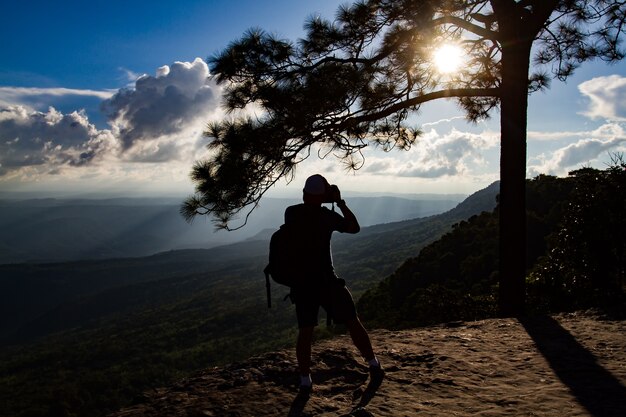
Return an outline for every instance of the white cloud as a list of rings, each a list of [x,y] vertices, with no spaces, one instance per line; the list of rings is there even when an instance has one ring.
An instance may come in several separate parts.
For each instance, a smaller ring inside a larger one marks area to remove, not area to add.
[[[158,69],[155,76],[144,75],[137,79],[133,88],[125,88],[120,90],[111,98],[103,102],[102,107],[108,118],[114,132],[120,139],[125,149],[129,150],[142,141],[151,141],[160,138],[179,134],[205,123],[213,112],[218,108],[220,97],[220,90],[209,78],[209,71],[205,62],[198,58],[193,62],[177,62],[170,66],[163,66]],[[161,147],[158,152],[164,152]]]
[[[11,87],[0,87],[0,106],[7,107],[11,105],[23,104],[24,105],[29,103],[34,99],[44,97],[60,97],[71,96],[94,97],[104,100],[113,96],[114,91],[82,89],[58,88]]]
[[[399,176],[425,178],[438,178],[444,176],[455,176],[464,172],[465,168],[463,164],[460,163],[447,165],[434,163],[426,165],[422,165],[419,163],[410,163],[397,173]]]
[[[99,173],[106,176],[106,169],[114,173],[116,164],[142,163],[142,175],[149,175],[147,167],[156,164],[178,164],[183,160],[188,170],[194,160],[206,153],[206,139],[202,138],[202,131],[207,122],[219,113],[220,89],[210,81],[207,65],[199,58],[192,62],[177,62],[170,66],[163,66],[157,69],[156,76],[143,75],[135,81],[134,86],[121,89],[115,93],[88,90],[0,87],[0,176],[6,178],[32,178],[63,172],[70,177],[67,168],[78,166],[91,166],[90,173]],[[89,121],[87,114],[82,110],[64,114],[52,107],[45,111],[38,111],[24,104],[26,98],[39,95],[57,96],[74,95],[92,96],[104,99],[102,106],[109,117],[110,129],[99,129]],[[13,103],[8,105],[2,101]]]
[[[624,152],[624,145],[626,145],[626,133],[621,125],[614,123],[609,123],[599,127],[587,137],[579,140],[554,151],[549,154],[543,153],[534,158],[530,159],[528,163],[528,175],[535,176],[539,174],[563,175],[572,169],[579,168],[584,165],[589,165],[611,152]]]
[[[63,114],[51,107],[47,112],[40,112],[21,106],[13,106],[5,108],[0,108],[0,175],[4,175],[14,170],[18,170],[23,167],[36,166],[42,171],[47,173],[58,172],[58,168],[64,166],[81,166],[94,161],[100,154],[112,152],[117,146],[117,142],[109,130],[98,130],[94,125],[89,123],[87,116],[82,112],[75,111],[69,114]]]
[[[624,152],[626,148],[626,133],[623,122],[626,121],[626,77],[618,75],[613,75],[602,77],[597,77],[581,83],[578,88],[581,94],[588,99],[587,109],[581,114],[593,120],[598,120],[603,123],[593,130],[544,132],[538,131],[528,131],[529,143],[534,141],[536,146],[544,151],[539,154],[529,158],[527,165],[527,172],[529,176],[535,176],[539,174],[566,175],[569,171],[585,166],[599,167],[604,165],[610,153],[617,152]],[[556,142],[561,141],[561,148],[546,143],[552,141]],[[541,146],[538,142],[545,142]]]
[[[200,58],[191,62],[180,62],[158,68],[153,75],[141,75],[128,86],[116,92],[59,88],[51,89],[0,87],[0,182],[22,177],[24,182],[52,178],[51,174],[58,173],[57,180],[98,181],[119,186],[146,183],[188,184],[187,176],[193,161],[205,156],[207,139],[202,137],[201,132],[208,121],[223,115],[218,107],[222,90],[210,80],[208,68]],[[439,120],[421,125],[427,130],[410,151],[385,152],[367,148],[365,166],[353,177],[346,177],[345,181],[358,185],[365,178],[368,183],[402,184],[407,187],[422,184],[464,181],[484,182],[497,176],[500,134],[483,125],[470,132],[447,126],[460,121],[461,117],[444,118],[439,114]],[[622,151],[626,148],[624,124],[619,122],[626,119],[626,78],[616,75],[590,80],[579,85],[580,92],[590,100],[586,115],[592,118],[612,121],[592,130],[550,132],[528,131],[529,145],[542,153],[529,159],[528,172],[533,175],[540,173],[562,175],[584,164],[596,163],[609,152]],[[83,109],[65,114],[55,109],[37,106],[38,111],[25,104],[36,102],[46,103],[45,97],[83,96],[104,100],[102,107],[111,126],[107,129],[97,128]],[[341,167],[333,157],[323,161],[311,158],[307,163],[311,170],[342,176]],[[131,81],[137,74],[124,70]],[[78,166],[90,167],[86,169],[74,169]]]
[[[405,152],[395,152],[392,157],[368,157],[363,172],[380,175],[406,177],[435,178],[468,174],[472,166],[485,165],[484,152],[497,147],[499,143],[499,134],[495,132],[485,131],[479,134],[464,132],[453,129],[448,133],[440,136],[434,129],[426,132],[410,150]]]
[[[134,84],[140,77],[144,75],[145,74],[140,74],[133,71],[129,69],[122,67],[119,68],[123,75],[123,79],[128,83],[128,87],[132,88]]]
[[[606,123],[593,130],[585,131],[560,131],[552,132],[532,131],[528,131],[527,135],[528,141],[553,141],[576,138],[587,138],[589,137],[609,139],[617,136],[624,135],[624,128],[618,123]]]
[[[589,107],[583,114],[592,119],[604,119],[614,121],[626,121],[626,77],[618,75],[610,75],[612,76],[597,77],[582,83],[578,87],[579,91],[590,100]]]
[[[421,124],[421,128],[431,127],[436,126],[442,124],[447,124],[451,123],[455,121],[466,121],[466,117],[464,116],[457,116],[455,117],[446,118],[431,122],[423,123]]]

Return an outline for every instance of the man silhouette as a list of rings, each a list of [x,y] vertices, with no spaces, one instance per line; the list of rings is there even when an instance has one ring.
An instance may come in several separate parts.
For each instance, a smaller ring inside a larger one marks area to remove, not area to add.
[[[374,353],[369,336],[358,317],[353,299],[343,280],[337,277],[333,268],[330,242],[333,231],[354,234],[360,232],[360,226],[355,216],[342,199],[338,187],[330,185],[323,176],[317,174],[307,178],[303,191],[303,203],[288,207],[285,212],[285,224],[296,229],[299,236],[299,250],[305,253],[298,259],[304,259],[297,285],[292,288],[292,298],[295,304],[299,330],[296,345],[296,354],[301,377],[300,386],[301,392],[309,393],[312,387],[311,370],[311,348],[314,328],[318,323],[318,314],[320,305],[335,322],[345,324],[355,345],[370,367],[370,383],[381,384],[384,374],[379,362]],[[326,202],[334,202],[341,211],[342,215],[322,206]]]

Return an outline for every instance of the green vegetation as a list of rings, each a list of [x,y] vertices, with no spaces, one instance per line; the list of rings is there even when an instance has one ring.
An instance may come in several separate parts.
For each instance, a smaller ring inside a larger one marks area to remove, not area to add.
[[[626,164],[619,163],[604,171],[588,168],[572,172],[568,178],[541,176],[527,182],[527,246],[526,256],[528,312],[564,311],[596,307],[624,310],[624,277],[626,265],[626,220],[623,215],[626,210]],[[421,251],[417,257],[409,259],[395,272],[362,296],[359,301],[359,310],[363,318],[373,325],[384,327],[410,327],[455,320],[470,320],[496,316],[497,309],[498,260],[498,209],[491,213],[476,215],[453,226],[453,230]]]
[[[557,311],[587,308],[593,306],[601,306],[610,308],[624,302],[623,286],[626,282],[626,220],[623,215],[626,211],[626,166],[621,164],[603,171],[587,168],[574,172],[576,182],[563,217],[558,229],[548,237],[550,250],[539,261],[532,270],[528,278],[531,301],[538,308]]]
[[[0,373],[0,391],[7,416],[48,415],[97,416],[131,403],[143,390],[167,384],[198,369],[236,360],[254,354],[285,346],[293,337],[293,326],[289,326],[291,315],[288,303],[276,302],[276,307],[269,312],[264,304],[262,280],[249,281],[253,266],[256,273],[261,265],[250,264],[250,270],[235,271],[218,279],[209,280],[200,275],[190,276],[183,280],[177,280],[176,285],[193,287],[192,294],[170,300],[164,304],[148,306],[129,314],[121,314],[86,323],[82,327],[51,335],[31,345],[5,348]],[[138,285],[138,290],[151,288],[152,293],[166,292],[173,282],[164,281]],[[92,297],[91,302],[99,302],[99,297]]]

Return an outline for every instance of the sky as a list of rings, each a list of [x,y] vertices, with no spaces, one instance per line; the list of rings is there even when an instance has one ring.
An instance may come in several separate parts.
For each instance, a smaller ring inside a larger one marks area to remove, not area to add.
[[[0,15],[0,131],[0,194],[15,193],[31,196],[186,196],[194,191],[189,175],[193,162],[207,156],[207,140],[201,133],[207,123],[223,116],[220,87],[211,80],[206,58],[220,51],[253,26],[292,40],[302,36],[305,19],[315,13],[331,19],[342,1],[329,0],[183,1],[175,2],[94,0],[54,2],[46,1],[10,2]],[[281,182],[268,195],[296,195],[308,175],[320,172],[346,192],[471,194],[499,178],[499,120],[496,112],[490,120],[474,125],[467,123],[453,101],[428,102],[413,119],[425,133],[410,151],[366,149],[365,164],[358,172],[346,173],[338,159],[313,157],[297,168],[297,175],[291,183]],[[626,151],[626,61],[616,65],[594,62],[583,65],[565,84],[555,80],[549,90],[531,95],[528,114],[528,177],[544,174],[564,176],[571,170],[586,166],[605,168],[613,154]]]

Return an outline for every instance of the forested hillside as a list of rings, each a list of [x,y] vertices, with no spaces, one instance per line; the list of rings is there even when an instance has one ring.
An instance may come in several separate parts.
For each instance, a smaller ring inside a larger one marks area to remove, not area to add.
[[[623,311],[626,262],[626,220],[623,215],[626,211],[626,167],[622,164],[603,171],[587,168],[572,172],[568,178],[541,176],[527,182],[527,312],[551,312],[598,307]],[[457,224],[439,240],[424,248],[417,257],[409,259],[395,272],[364,294],[359,301],[359,309],[363,317],[372,324],[383,327],[411,327],[453,320],[471,320],[495,316],[498,279],[498,209],[491,213],[481,213]]]

